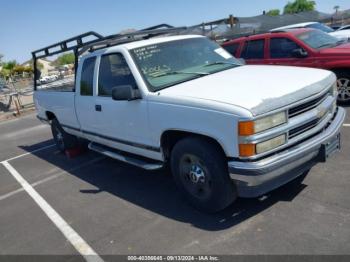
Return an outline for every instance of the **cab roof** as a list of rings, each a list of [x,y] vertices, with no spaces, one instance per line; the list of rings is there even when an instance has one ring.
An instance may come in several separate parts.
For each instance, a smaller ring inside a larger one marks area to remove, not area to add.
[[[288,29],[277,31],[259,34],[251,35],[243,37],[238,38],[236,39],[230,40],[224,43],[223,46],[228,45],[232,43],[244,41],[249,40],[260,39],[272,36],[284,36],[287,34],[298,35],[307,32],[316,30],[317,29],[307,28],[296,28],[292,29]]]
[[[181,40],[196,38],[204,38],[204,36],[198,35],[180,35],[176,36],[161,36],[156,38],[152,38],[150,39],[137,41],[123,44],[118,45],[116,46],[123,47],[129,50],[142,47],[145,46],[157,44],[161,43],[174,41]]]

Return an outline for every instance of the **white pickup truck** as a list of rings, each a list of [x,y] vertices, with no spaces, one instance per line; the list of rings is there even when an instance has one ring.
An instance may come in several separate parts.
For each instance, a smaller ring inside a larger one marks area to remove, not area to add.
[[[34,95],[38,118],[51,124],[54,140],[61,151],[77,146],[80,139],[88,140],[90,149],[113,158],[148,170],[159,169],[169,164],[175,181],[181,191],[195,207],[208,212],[215,212],[228,206],[238,197],[257,197],[307,173],[315,163],[323,162],[334,152],[340,150],[340,130],[345,117],[344,109],[336,105],[336,77],[331,71],[292,67],[243,65],[219,46],[205,37],[193,35],[160,36],[156,37],[117,37],[102,38],[90,44],[81,44],[85,53],[79,56],[74,86],[61,90],[36,87]],[[34,59],[40,57],[34,51]]]

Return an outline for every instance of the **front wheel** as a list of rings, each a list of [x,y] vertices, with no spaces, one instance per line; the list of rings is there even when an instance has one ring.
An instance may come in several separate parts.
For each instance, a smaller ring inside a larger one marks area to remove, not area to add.
[[[349,103],[350,101],[350,73],[348,72],[341,72],[337,74],[337,81],[338,95],[338,99],[337,99],[339,103]]]
[[[237,194],[233,183],[229,177],[226,158],[221,149],[214,143],[202,138],[192,137],[180,140],[174,147],[171,154],[171,168],[174,179],[178,187],[192,205],[199,210],[210,213],[220,211],[232,203],[236,198]]]

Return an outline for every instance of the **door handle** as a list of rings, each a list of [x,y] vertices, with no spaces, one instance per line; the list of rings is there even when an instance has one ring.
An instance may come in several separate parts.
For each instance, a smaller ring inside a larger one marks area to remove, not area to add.
[[[101,112],[102,110],[102,106],[100,105],[95,105],[95,109],[96,111]]]

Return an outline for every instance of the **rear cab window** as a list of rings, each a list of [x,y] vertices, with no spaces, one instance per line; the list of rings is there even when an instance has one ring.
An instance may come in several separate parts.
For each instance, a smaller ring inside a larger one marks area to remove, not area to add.
[[[241,58],[248,59],[264,59],[265,41],[265,39],[259,39],[257,40],[251,40],[246,42],[244,46],[243,50],[241,54]]]

